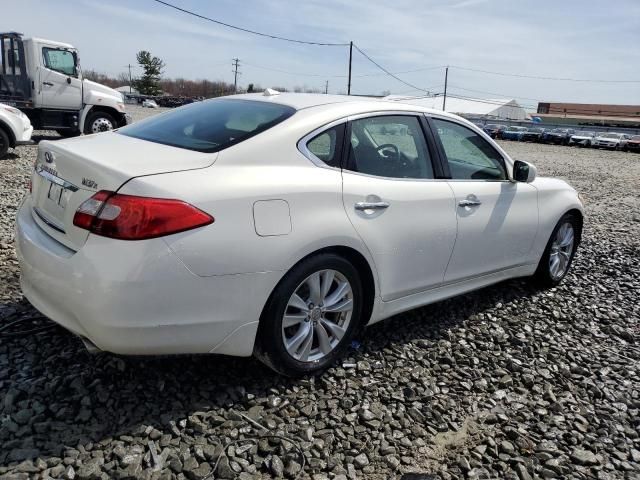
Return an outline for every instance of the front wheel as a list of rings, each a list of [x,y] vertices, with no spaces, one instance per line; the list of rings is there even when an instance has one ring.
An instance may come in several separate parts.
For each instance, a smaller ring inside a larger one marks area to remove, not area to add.
[[[351,263],[337,255],[328,253],[314,256],[304,260],[285,275],[272,294],[261,316],[254,354],[264,363],[276,371],[288,376],[297,376],[319,372],[328,367],[341,356],[361,324],[361,315],[363,304],[362,284],[357,271]]]
[[[109,114],[105,112],[99,111],[89,113],[85,121],[84,133],[89,134],[98,133],[112,130],[117,127],[117,123],[113,117]]]
[[[577,249],[581,233],[580,230],[580,224],[576,216],[571,214],[565,214],[559,221],[555,227],[548,242],[533,278],[540,285],[544,287],[552,287],[558,285],[568,273]]]

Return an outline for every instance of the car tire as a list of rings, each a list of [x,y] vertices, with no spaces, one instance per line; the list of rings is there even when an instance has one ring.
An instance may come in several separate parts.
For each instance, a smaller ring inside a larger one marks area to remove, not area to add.
[[[56,130],[56,131],[61,137],[66,138],[70,138],[75,137],[81,135],[81,133],[79,130],[61,129],[60,130]]]
[[[362,324],[363,298],[362,284],[357,269],[348,261],[337,254],[325,253],[312,256],[300,262],[287,273],[273,291],[261,315],[254,351],[256,357],[278,373],[292,377],[318,373],[332,365],[343,353]],[[313,283],[317,287],[315,297],[310,287]],[[337,308],[344,308],[344,311],[329,312]]]
[[[5,158],[3,157],[7,154],[10,144],[10,140],[8,135],[1,127],[0,130],[0,159]]]
[[[533,276],[534,282],[539,286],[545,288],[550,288],[558,285],[564,278],[570,269],[581,238],[581,223],[576,215],[570,213],[564,215],[557,223],[549,239],[536,271]],[[571,235],[571,243],[570,247],[562,243],[568,243],[567,229],[570,229]],[[554,258],[561,264],[559,265],[553,260]]]
[[[90,112],[85,121],[84,133],[89,134],[112,130],[118,127],[116,120],[108,113],[102,111]]]

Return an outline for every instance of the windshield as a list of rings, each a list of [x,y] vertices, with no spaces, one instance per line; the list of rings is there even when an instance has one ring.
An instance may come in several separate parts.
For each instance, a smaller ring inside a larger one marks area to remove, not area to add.
[[[601,135],[602,138],[608,138],[619,139],[621,136],[621,134],[615,133],[606,133]]]
[[[640,135],[635,135],[637,136],[633,136],[629,139],[635,141],[640,141]]]
[[[207,153],[216,152],[243,141],[276,125],[295,113],[295,109],[288,106],[258,101],[231,99],[225,98],[195,103],[120,129],[118,133],[143,140]]]
[[[596,134],[594,132],[584,131],[582,132],[578,132],[574,135],[577,136],[583,136],[592,137]]]

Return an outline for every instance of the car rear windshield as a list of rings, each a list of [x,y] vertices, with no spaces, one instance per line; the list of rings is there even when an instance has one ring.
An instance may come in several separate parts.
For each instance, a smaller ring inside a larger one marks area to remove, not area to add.
[[[216,152],[243,141],[274,126],[288,118],[295,113],[295,109],[284,105],[251,100],[229,99],[216,99],[207,101],[194,103],[118,130],[120,134],[148,141],[206,153]]]

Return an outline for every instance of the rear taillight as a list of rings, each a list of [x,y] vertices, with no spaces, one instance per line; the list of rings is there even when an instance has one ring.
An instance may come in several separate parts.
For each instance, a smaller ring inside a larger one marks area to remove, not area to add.
[[[99,191],[89,199],[82,203],[76,212],[73,221],[74,225],[97,235],[124,240],[138,240],[158,237],[193,229],[213,223],[215,219],[206,213],[187,203],[179,200],[144,197],[120,194],[108,191]]]

